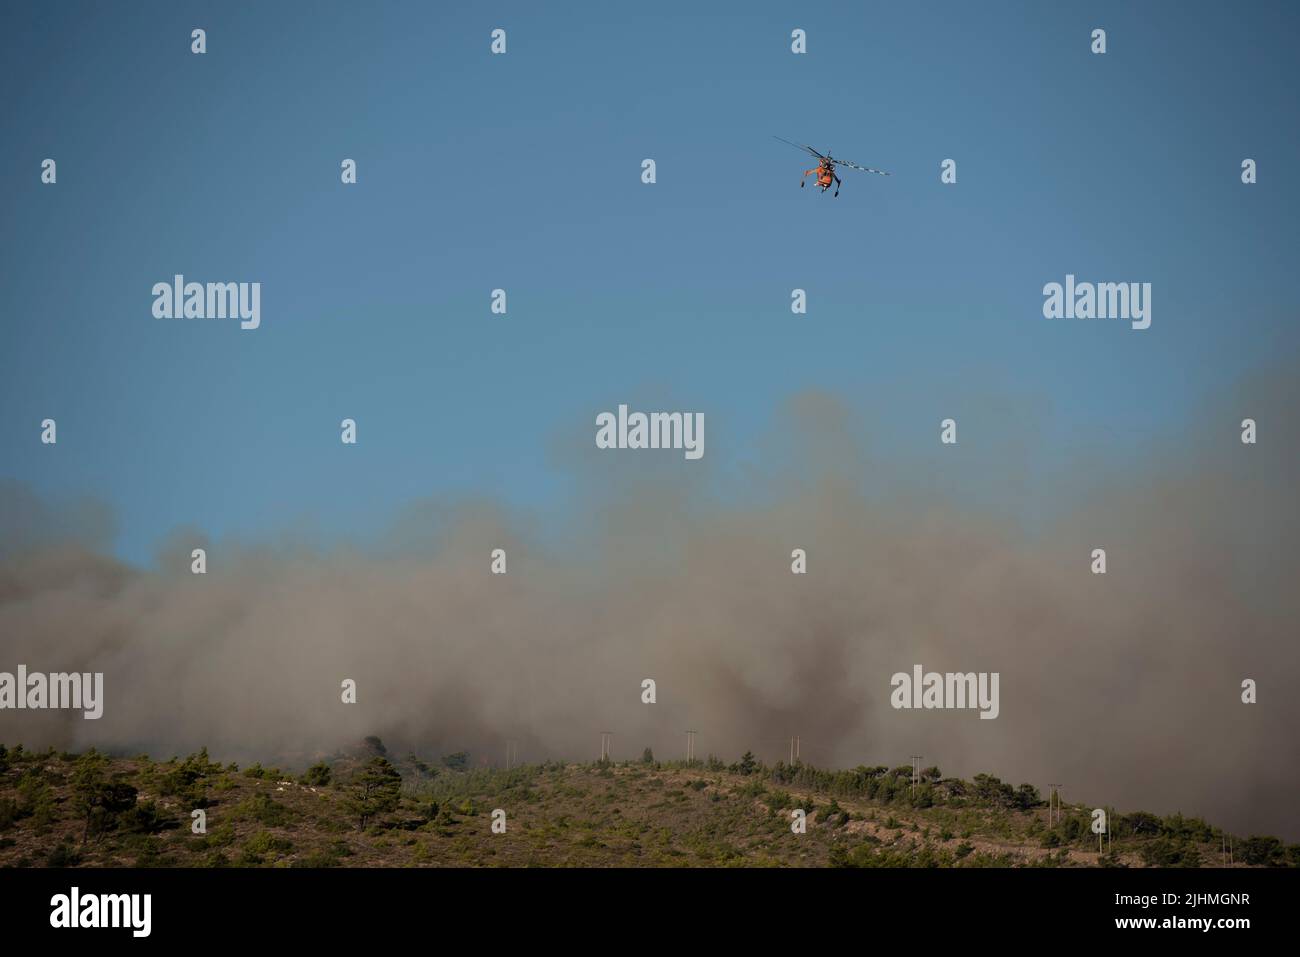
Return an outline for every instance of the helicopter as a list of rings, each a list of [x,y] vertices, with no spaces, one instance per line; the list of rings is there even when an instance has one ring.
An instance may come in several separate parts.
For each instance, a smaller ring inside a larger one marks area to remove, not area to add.
[[[809,146],[792,142],[783,138],[774,136],[773,138],[805,151],[818,159],[820,164],[815,168],[804,171],[800,186],[804,187],[807,175],[817,173],[816,185],[820,187],[823,193],[834,184],[835,188],[834,196],[838,197],[841,184],[841,180],[835,172],[837,165],[866,172],[889,176],[888,172],[882,170],[864,167],[851,162],[833,158],[829,153],[823,154]]]

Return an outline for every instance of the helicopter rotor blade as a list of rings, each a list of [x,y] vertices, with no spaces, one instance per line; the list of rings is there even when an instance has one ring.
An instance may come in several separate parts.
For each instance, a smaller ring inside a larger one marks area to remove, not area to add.
[[[773,138],[803,150],[820,159],[825,159],[825,156],[807,145],[798,144],[775,135]]]
[[[838,166],[843,166],[861,171],[883,175],[892,175],[888,172],[878,169],[863,167],[851,162],[832,158],[831,161]]]

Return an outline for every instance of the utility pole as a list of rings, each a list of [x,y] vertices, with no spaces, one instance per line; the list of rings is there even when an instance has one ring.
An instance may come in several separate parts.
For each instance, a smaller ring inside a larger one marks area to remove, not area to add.
[[[1055,799],[1057,818],[1059,821],[1060,811],[1060,797],[1058,792],[1062,785],[1049,783],[1049,813],[1048,828],[1050,829],[1053,825],[1053,799]]]
[[[801,738],[797,735],[795,738],[795,761],[798,762],[801,760],[800,751]]]
[[[606,761],[610,759],[612,748],[612,736],[613,732],[605,731],[601,731],[601,762]]]
[[[689,767],[694,761],[694,743],[696,732],[688,729],[685,733],[687,737],[686,758]]]
[[[921,755],[911,755],[912,763],[912,779],[911,794],[913,799],[915,799],[916,788],[919,782],[920,772],[920,762],[923,756]]]
[[[511,739],[507,739],[506,744],[506,769],[509,770],[518,762],[517,741]]]

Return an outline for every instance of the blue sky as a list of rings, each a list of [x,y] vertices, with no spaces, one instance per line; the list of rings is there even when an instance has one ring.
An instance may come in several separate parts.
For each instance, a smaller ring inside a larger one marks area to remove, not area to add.
[[[808,388],[840,395],[877,444],[902,456],[936,443],[939,418],[957,417],[966,443],[1005,442],[1012,423],[989,409],[1030,410],[1039,426],[1019,467],[1047,476],[1087,448],[1140,461],[1150,439],[1202,426],[1189,417],[1246,372],[1294,356],[1297,119],[1292,4],[1022,3],[382,4],[7,4],[3,13],[4,147],[0,154],[4,310],[0,317],[0,472],[56,500],[95,493],[118,511],[117,554],[148,563],[159,540],[181,525],[242,538],[303,521],[329,536],[371,534],[413,499],[485,495],[547,515],[572,491],[565,441],[594,441],[594,416],[623,402],[704,412],[718,495],[786,398]],[[263,326],[154,320],[150,287],[178,272],[195,281],[261,281]],[[1069,273],[1083,280],[1152,282],[1153,327],[1043,319],[1041,287]],[[773,134],[894,172],[889,179],[846,171],[839,199],[797,186],[806,159]],[[357,419],[360,444],[341,446],[338,422]],[[58,446],[39,444],[39,422],[58,419]],[[809,315],[789,313],[792,288],[808,290]],[[508,54],[489,55],[492,28],[508,30]],[[489,292],[507,289],[508,316],[490,314]],[[1258,160],[1259,184],[1240,184],[1242,158]],[[342,158],[358,161],[358,185],[339,183]],[[58,160],[57,186],[39,183],[43,158]],[[192,28],[207,29],[208,53],[190,54]],[[1107,29],[1108,53],[1089,52],[1092,28]],[[939,183],[944,158],[958,161],[958,184]],[[793,28],[807,30],[808,54],[790,53]],[[641,184],[640,162],[656,159],[658,183]]]

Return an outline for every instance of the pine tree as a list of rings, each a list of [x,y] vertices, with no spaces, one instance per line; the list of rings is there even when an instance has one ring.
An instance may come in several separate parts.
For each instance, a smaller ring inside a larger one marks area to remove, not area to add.
[[[359,829],[364,830],[368,822],[378,816],[392,811],[398,806],[402,781],[399,773],[387,759],[381,756],[375,756],[354,776],[347,805],[350,811],[359,818]]]

